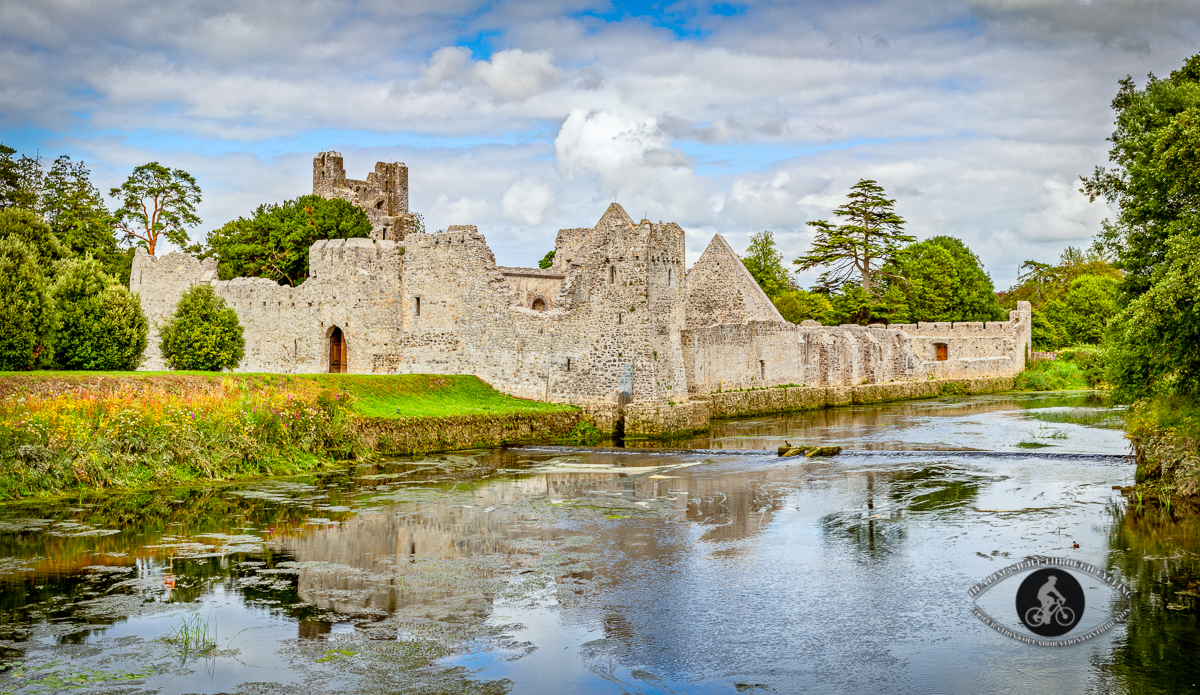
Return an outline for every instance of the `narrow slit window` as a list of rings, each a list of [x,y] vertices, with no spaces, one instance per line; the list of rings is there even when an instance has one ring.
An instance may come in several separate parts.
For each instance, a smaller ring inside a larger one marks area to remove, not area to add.
[[[616,271],[615,266],[610,266],[609,281],[610,284],[615,284],[616,275]]]
[[[668,269],[668,287],[674,287],[675,283],[673,269]]]
[[[415,299],[415,315],[419,317],[421,314],[421,297],[417,296]]]
[[[571,358],[568,357],[566,360],[566,370],[564,371],[570,372],[571,370]]]
[[[760,368],[760,380],[765,381],[765,360],[759,360]]]

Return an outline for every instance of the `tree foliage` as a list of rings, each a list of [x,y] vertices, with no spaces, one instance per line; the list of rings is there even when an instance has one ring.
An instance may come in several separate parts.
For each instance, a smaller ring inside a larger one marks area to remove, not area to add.
[[[276,205],[260,205],[249,218],[239,218],[210,233],[208,237],[208,252],[217,256],[219,277],[226,280],[241,276],[270,278],[286,285],[298,286],[309,275],[308,250],[313,242],[323,239],[365,238],[371,234],[371,223],[363,210],[342,199],[329,200],[317,195],[308,195]]]
[[[160,326],[160,349],[169,367],[174,370],[219,371],[236,368],[244,355],[243,330],[234,309],[227,307],[223,298],[216,295],[209,284],[198,284],[183,293],[172,316]]]
[[[17,151],[0,143],[0,209],[15,207],[36,211],[39,200],[42,175],[40,157],[30,157],[23,155],[16,159],[12,159]]]
[[[820,283],[826,289],[832,291],[856,279],[869,294],[875,283],[875,272],[879,266],[895,260],[902,247],[914,241],[915,237],[902,233],[905,221],[893,211],[895,200],[884,198],[884,189],[872,180],[862,179],[850,189],[848,202],[834,211],[834,215],[843,219],[844,223],[835,225],[825,220],[810,221],[806,223],[817,230],[809,253],[794,260],[800,271],[818,267],[829,267],[820,277]]]
[[[75,370],[134,370],[141,364],[147,343],[148,324],[137,296],[104,272],[99,260],[89,259],[67,261],[62,265],[51,291],[57,313],[58,322],[55,337],[55,362],[59,368]]]
[[[806,320],[814,320],[820,322],[824,322],[828,319],[832,306],[828,298],[824,295],[814,292],[802,290],[797,290],[789,292],[784,292],[773,299],[773,303],[785,320],[798,324]]]
[[[1091,177],[1082,179],[1085,192],[1094,200],[1099,197],[1118,205],[1119,212],[1115,221],[1105,223],[1098,240],[1116,255],[1116,266],[1125,272],[1122,289],[1132,297],[1150,289],[1157,268],[1164,262],[1168,239],[1179,234],[1191,234],[1185,218],[1196,211],[1200,196],[1200,58],[1199,54],[1188,58],[1183,66],[1164,80],[1151,75],[1145,86],[1139,90],[1130,76],[1123,79],[1111,106],[1116,114],[1116,128],[1110,137],[1109,168],[1097,167]]]
[[[772,231],[763,231],[752,236],[750,245],[741,260],[751,275],[770,299],[774,300],[786,293],[795,292],[798,288],[793,278],[783,264],[783,257],[776,247]]]
[[[170,242],[182,247],[187,245],[188,237],[185,227],[197,225],[201,222],[194,209],[201,199],[201,191],[194,178],[185,171],[162,166],[157,162],[151,162],[136,168],[121,186],[110,190],[110,196],[119,198],[123,204],[114,214],[114,227],[124,234],[126,240],[132,243],[144,243],[150,255],[155,255],[159,238],[163,236]]]
[[[46,278],[53,277],[56,263],[73,255],[58,239],[47,224],[35,213],[27,209],[13,207],[0,211],[0,238],[12,236],[19,238],[25,243]]]
[[[49,358],[54,324],[54,309],[46,281],[35,253],[20,237],[10,235],[0,238],[0,370],[30,370]]]
[[[541,269],[548,269],[552,267],[556,252],[555,250],[550,250],[538,263],[538,267]]]
[[[1168,240],[1168,250],[1153,285],[1129,304],[1114,320],[1109,343],[1110,355],[1109,379],[1116,389],[1119,397],[1133,399],[1158,393],[1185,396],[1192,398],[1200,397],[1200,235],[1180,235]]]
[[[889,289],[895,288],[899,295],[894,303],[894,320],[907,323],[943,321],[969,321],[980,322],[1001,320],[1003,316],[990,276],[984,271],[980,260],[961,240],[946,236],[938,236],[906,247],[898,259],[887,267],[884,276]]]

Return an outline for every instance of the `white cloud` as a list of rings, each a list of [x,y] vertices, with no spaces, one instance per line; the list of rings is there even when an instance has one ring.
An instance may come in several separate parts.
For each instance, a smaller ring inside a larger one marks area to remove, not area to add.
[[[529,226],[536,226],[542,223],[546,209],[555,202],[554,190],[536,178],[531,177],[517,181],[506,190],[501,201],[501,207],[505,215],[513,221]]]

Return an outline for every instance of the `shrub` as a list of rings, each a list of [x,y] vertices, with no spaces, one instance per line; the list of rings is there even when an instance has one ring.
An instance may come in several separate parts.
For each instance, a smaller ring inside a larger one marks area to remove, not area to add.
[[[244,354],[243,331],[235,311],[227,307],[223,298],[217,296],[210,285],[198,284],[186,291],[181,297],[174,313],[160,328],[161,341],[160,349],[169,367],[174,370],[220,371],[237,367]]]
[[[1108,367],[1107,352],[1104,348],[1097,346],[1075,346],[1060,350],[1057,359],[1076,365],[1082,372],[1089,386],[1095,388],[1105,383],[1105,374]]]
[[[0,241],[0,370],[32,370],[40,361],[49,359],[54,322],[54,309],[46,281],[35,255],[28,245],[17,236],[9,236]]]
[[[62,369],[87,370],[134,370],[140,365],[146,345],[148,326],[138,298],[105,273],[99,261],[90,258],[83,260],[71,260],[61,264],[52,291],[58,318],[55,343],[55,362]]]
[[[57,261],[68,258],[74,255],[54,235],[49,225],[33,212],[18,208],[0,209],[0,238],[15,236],[24,242],[45,276],[49,277],[54,274],[54,265]]]
[[[798,324],[806,320],[822,321],[826,319],[832,307],[828,298],[823,295],[803,290],[785,292],[774,298],[773,303],[785,320]]]
[[[1018,375],[1014,386],[1015,390],[1042,391],[1085,389],[1089,387],[1088,381],[1082,369],[1076,364],[1063,360],[1042,360],[1028,365],[1026,369]]]

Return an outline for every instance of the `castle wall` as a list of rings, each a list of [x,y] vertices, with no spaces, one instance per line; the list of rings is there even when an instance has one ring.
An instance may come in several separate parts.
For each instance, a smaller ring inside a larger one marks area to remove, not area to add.
[[[399,241],[412,230],[412,219],[409,211],[408,188],[408,169],[404,163],[396,162],[391,163],[377,162],[374,171],[368,174],[366,180],[346,179],[342,154],[333,151],[319,153],[313,160],[313,194],[329,199],[340,198],[352,203],[365,211],[372,225],[371,239]]]
[[[787,323],[763,322],[730,323],[686,329],[682,334],[689,391],[699,393],[794,384],[843,386],[929,378],[965,378],[1014,375],[1023,369],[1031,322],[1029,304],[1023,301],[1007,322],[971,323],[933,323],[827,327],[808,320],[799,326]],[[947,359],[939,361],[936,345],[947,345]]]
[[[535,301],[539,299],[543,301],[543,309],[554,308],[557,304],[557,297],[562,287],[566,275],[550,270],[523,268],[500,267],[499,268],[510,288],[517,294],[517,306],[532,308]]]

